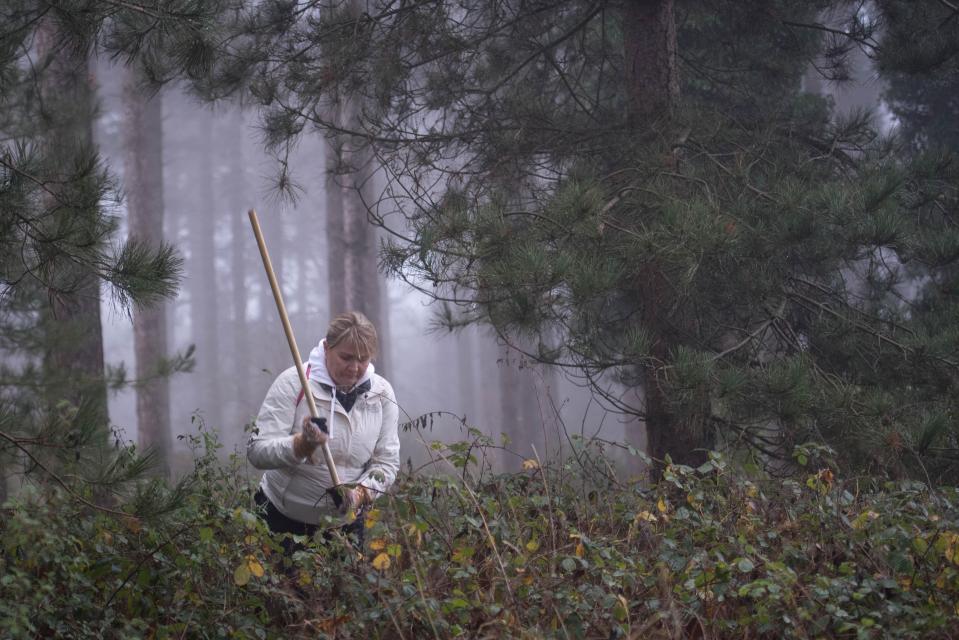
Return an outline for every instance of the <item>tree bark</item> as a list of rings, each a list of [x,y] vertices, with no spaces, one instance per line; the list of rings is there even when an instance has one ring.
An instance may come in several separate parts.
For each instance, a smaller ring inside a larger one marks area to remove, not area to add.
[[[544,451],[541,434],[542,425],[538,409],[537,390],[531,378],[522,354],[508,346],[500,347],[499,369],[499,388],[501,412],[501,430],[510,440],[509,449],[521,457],[506,454],[502,460],[504,471],[514,471],[521,468],[521,459],[534,458],[533,446],[536,445],[537,452],[542,455]]]
[[[164,200],[163,196],[162,109],[162,100],[159,93],[151,98],[143,93],[137,71],[128,69],[123,89],[125,162],[124,171],[130,237],[155,246],[163,241]],[[159,362],[167,356],[167,328],[165,303],[158,303],[152,308],[135,310],[133,316],[134,343],[136,379],[147,382],[136,388],[136,409],[139,446],[156,450],[159,460],[159,473],[168,476],[170,469],[170,398],[168,377],[157,375]]]
[[[676,33],[672,0],[626,0],[623,5],[623,20],[625,67],[629,101],[629,122],[634,132],[640,135],[656,123],[671,118],[679,97]],[[675,333],[666,314],[668,309],[669,287],[654,264],[637,280],[642,322],[653,338],[652,353],[655,364],[646,367],[643,372],[643,386],[645,425],[649,455],[660,461],[668,454],[677,463],[696,464],[705,458],[700,437],[695,436],[690,428],[672,415],[659,380],[661,372],[671,359],[670,347]],[[642,428],[637,424],[631,428]]]
[[[346,277],[346,239],[344,225],[343,194],[338,173],[340,171],[341,159],[338,141],[331,140],[328,149],[326,159],[325,186],[326,231],[327,241],[329,313],[330,320],[337,314],[348,309],[347,305],[345,285]]]
[[[196,375],[201,382],[198,388],[200,395],[193,406],[201,408],[207,421],[216,425],[222,425],[221,379],[229,374],[222,366],[219,339],[219,312],[217,278],[215,258],[216,209],[213,194],[213,172],[212,135],[213,115],[208,111],[204,111],[197,123],[200,130],[197,139],[197,174],[198,194],[190,216],[190,320],[192,334],[197,346],[196,357]]]
[[[635,127],[644,127],[654,120],[671,115],[679,96],[679,83],[676,59],[677,48],[676,31],[673,8],[673,0],[624,0],[623,13],[624,50],[629,100],[629,121]]]
[[[49,288],[50,338],[56,342],[44,358],[45,379],[51,382],[52,402],[64,397],[76,406],[87,402],[91,411],[90,415],[105,431],[108,419],[100,304],[100,281],[91,268],[64,261],[54,267]],[[57,172],[66,178],[73,170],[75,160],[88,151],[92,145],[93,89],[88,60],[73,51],[59,32],[53,19],[47,17],[36,31],[39,63],[48,65],[43,70],[41,90],[46,131],[44,150],[46,157],[58,159]],[[99,212],[76,208],[51,196],[49,205],[60,209],[55,215],[64,218],[66,228],[79,226],[74,216],[87,217],[92,225]]]
[[[383,343],[388,340],[387,327],[382,312],[380,275],[378,271],[378,251],[376,230],[367,218],[372,181],[371,156],[363,141],[342,137],[329,149],[327,169],[327,219],[328,265],[330,293],[330,316],[348,310],[358,310],[365,314],[375,326]],[[348,100],[339,104],[338,115],[345,128],[355,128],[358,115],[356,105]],[[383,353],[378,356],[378,368],[383,369]]]
[[[224,426],[231,425],[230,432],[244,425],[253,416],[243,408],[253,393],[250,384],[253,367],[250,356],[247,310],[248,289],[247,282],[247,248],[252,241],[246,213],[250,206],[247,184],[243,140],[245,132],[243,112],[236,106],[224,120],[224,126],[220,133],[225,154],[224,162],[226,168],[221,181],[221,192],[224,196],[232,239],[230,251],[230,307],[231,319],[229,332],[224,333],[231,338],[231,358],[233,375],[228,376],[225,381],[229,386],[228,393],[232,396],[228,404],[232,409],[225,419]]]

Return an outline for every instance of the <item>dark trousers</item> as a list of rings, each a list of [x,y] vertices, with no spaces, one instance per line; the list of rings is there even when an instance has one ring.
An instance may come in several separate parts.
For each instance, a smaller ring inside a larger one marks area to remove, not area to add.
[[[278,535],[283,534],[312,536],[319,530],[318,526],[305,523],[292,519],[283,514],[271,503],[262,490],[258,489],[254,496],[255,504],[263,510],[261,514],[271,532]],[[365,534],[365,517],[361,514],[352,522],[341,527],[340,531],[352,541],[357,549],[363,549]],[[288,556],[304,547],[297,544],[289,537],[283,537],[282,544],[285,552]],[[327,529],[323,534],[323,539],[329,541],[333,536]]]

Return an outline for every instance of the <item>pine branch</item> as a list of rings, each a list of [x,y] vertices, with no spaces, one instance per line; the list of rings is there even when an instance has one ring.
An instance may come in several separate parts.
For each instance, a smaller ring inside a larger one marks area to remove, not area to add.
[[[10,435],[0,430],[0,437],[6,440],[26,455],[37,467],[41,469],[67,492],[72,498],[90,508],[106,513],[123,517],[130,517],[131,514],[101,506],[91,502],[79,495],[70,488],[67,483],[40,461],[29,449],[23,445],[21,440]]]
[[[820,23],[806,23],[783,20],[782,24],[793,27],[800,28],[817,30],[834,35],[841,36],[859,44],[869,50],[874,54],[880,53],[882,49],[875,40],[857,36],[847,31],[828,27]]]

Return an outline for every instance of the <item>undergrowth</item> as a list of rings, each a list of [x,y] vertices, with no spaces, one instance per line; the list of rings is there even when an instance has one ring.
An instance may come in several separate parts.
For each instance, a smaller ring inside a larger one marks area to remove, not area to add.
[[[798,453],[795,477],[780,480],[744,470],[715,454],[698,470],[667,463],[662,481],[654,486],[623,482],[583,460],[601,461],[595,443],[579,442],[576,458],[549,467],[529,459],[519,474],[479,474],[470,463],[483,440],[431,447],[451,473],[403,474],[367,518],[367,546],[359,553],[337,536],[325,543],[302,539],[303,549],[287,557],[256,515],[240,463],[217,463],[213,438],[203,433],[189,492],[178,510],[155,518],[124,517],[90,509],[58,491],[31,492],[6,505],[0,531],[0,636],[14,638],[482,638],[949,638],[959,636],[959,500],[955,488],[934,488],[914,483],[845,478],[812,448]]]

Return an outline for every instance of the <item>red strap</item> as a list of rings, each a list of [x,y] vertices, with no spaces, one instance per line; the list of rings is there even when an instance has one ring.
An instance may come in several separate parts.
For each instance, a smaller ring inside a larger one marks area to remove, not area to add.
[[[297,397],[295,404],[295,410],[302,400],[304,396],[304,389],[301,387],[300,391]],[[308,382],[309,377],[311,366],[309,363],[306,370],[306,376]]]

